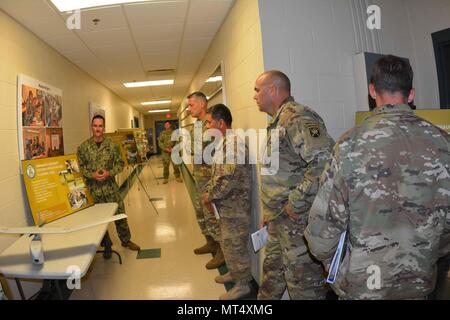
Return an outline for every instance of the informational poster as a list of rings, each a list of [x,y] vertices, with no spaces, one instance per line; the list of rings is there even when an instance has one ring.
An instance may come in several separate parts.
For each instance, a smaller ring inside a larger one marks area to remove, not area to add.
[[[127,151],[124,146],[124,141],[126,140],[126,136],[122,134],[116,133],[105,133],[105,137],[107,137],[109,138],[115,143],[119,146],[121,157],[127,167],[129,165],[127,155]]]
[[[450,133],[450,110],[446,109],[422,109],[420,110],[414,110],[414,113],[418,116],[428,121],[442,129]],[[356,125],[360,125],[365,119],[374,114],[371,112],[356,112]]]
[[[25,186],[34,221],[36,225],[53,221],[85,208],[89,206],[93,205],[93,198],[89,192],[82,175],[80,169],[76,155],[61,156],[57,157],[22,161],[22,167]]]
[[[126,137],[122,144],[126,154],[128,164],[138,164],[143,162],[147,160],[147,153],[149,149],[148,144],[148,140],[145,131],[140,129],[120,129],[116,132]]]
[[[63,131],[62,126],[62,90],[24,75],[18,75],[18,127],[20,158],[22,160],[38,159],[59,156],[64,155]]]

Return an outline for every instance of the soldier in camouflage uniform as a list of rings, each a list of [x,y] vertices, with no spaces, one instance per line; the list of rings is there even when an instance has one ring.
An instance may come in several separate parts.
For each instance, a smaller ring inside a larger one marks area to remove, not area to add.
[[[163,163],[164,173],[163,172],[164,180],[164,184],[168,184],[169,172],[170,164],[172,164],[174,170],[174,174],[177,182],[182,182],[180,175],[179,165],[175,165],[172,160],[171,157],[172,148],[175,146],[176,142],[171,139],[173,131],[172,126],[170,122],[166,122],[164,125],[166,130],[162,132],[158,138],[158,145],[161,150],[163,159]]]
[[[333,288],[341,299],[423,299],[432,291],[435,284],[436,260],[450,252],[450,169],[450,139],[448,133],[415,115],[408,105],[414,98],[414,89],[412,89],[413,73],[409,63],[397,57],[385,56],[375,63],[370,93],[376,101],[377,107],[361,126],[351,129],[338,140],[331,158],[321,178],[319,191],[310,213],[309,222],[305,235],[312,253],[328,267],[342,232],[347,231],[346,249]]]
[[[201,144],[194,141],[201,141],[202,136],[195,136],[195,132],[204,133],[207,129],[206,125],[207,111],[207,98],[202,92],[194,92],[188,96],[188,107],[192,117],[196,119],[190,133],[193,146],[192,151],[194,156],[193,175],[196,185],[197,192],[195,192],[193,201],[198,223],[202,232],[205,236],[207,243],[203,246],[194,250],[194,254],[203,254],[212,253],[216,255],[206,265],[207,270],[217,268],[225,263],[223,253],[220,246],[220,227],[214,216],[210,215],[207,209],[202,205],[201,196],[206,185],[211,177],[211,166],[204,162],[202,156],[204,148],[210,143],[203,139]],[[199,159],[196,159],[195,155],[202,157]]]
[[[303,236],[306,225],[310,207],[315,197],[318,186],[318,180],[329,157],[334,143],[328,134],[322,118],[309,107],[296,103],[291,95],[290,79],[280,71],[267,71],[257,79],[255,89],[255,99],[260,109],[273,117],[268,127],[267,152],[279,159],[279,171],[261,175],[261,186],[264,220],[268,225],[269,236],[265,251],[266,255],[263,266],[263,277],[257,299],[280,299],[287,287],[291,299],[324,299],[327,292],[324,282],[324,271],[320,262],[314,260],[309,252]],[[279,131],[279,150],[272,150],[271,134],[274,129]],[[263,164],[263,169],[271,170],[267,164]]]
[[[215,205],[220,216],[221,240],[221,246],[229,272],[222,276],[218,276],[215,281],[221,284],[229,282],[235,282],[235,286],[229,291],[221,296],[219,300],[235,300],[248,295],[251,291],[249,284],[252,279],[250,258],[247,246],[249,241],[251,209],[251,166],[248,160],[248,151],[245,145],[245,141],[241,141],[232,135],[227,135],[227,129],[231,129],[232,117],[229,109],[222,103],[211,108],[208,114],[208,128],[220,130],[221,134],[220,141],[216,147],[217,150],[222,150],[222,152],[216,152],[213,160],[211,180],[207,184],[202,198],[205,206],[209,209],[212,216],[211,203]],[[245,156],[245,164],[237,163],[238,154]],[[227,158],[227,148],[234,151],[232,160]]]
[[[119,147],[110,139],[104,137],[104,128],[105,120],[101,115],[96,115],[92,120],[92,129],[93,137],[82,143],[78,148],[77,155],[81,171],[87,182],[88,187],[93,197],[95,203],[105,203],[114,202],[118,204],[117,214],[125,213],[125,207],[120,195],[118,186],[115,180],[114,176],[123,170],[124,163],[120,155]],[[129,227],[126,218],[115,222],[116,228],[120,239],[123,246],[135,251],[140,250],[139,246],[131,241],[131,236]],[[111,257],[112,249],[111,250],[112,242],[107,231],[101,245],[105,247],[104,256],[107,260]]]

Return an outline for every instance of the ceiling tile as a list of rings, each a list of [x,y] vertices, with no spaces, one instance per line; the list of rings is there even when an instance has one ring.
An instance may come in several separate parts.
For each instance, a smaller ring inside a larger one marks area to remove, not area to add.
[[[173,1],[169,2],[163,2],[136,4],[124,5],[125,10],[128,20],[132,26],[143,26],[163,24],[183,24],[186,17],[186,13],[188,6],[188,1]]]
[[[209,22],[217,21],[219,16],[221,17],[220,21],[223,21],[227,13],[230,9],[233,2],[232,0],[191,0],[188,17],[188,24],[192,23]]]
[[[206,38],[213,38],[217,32],[220,26],[220,22],[216,21],[217,22],[199,23],[195,23],[186,25],[184,37],[185,39]]]
[[[156,53],[162,53],[167,52],[178,51],[180,47],[180,45],[179,41],[150,41],[148,42],[141,42],[137,43],[138,48],[141,55],[151,54]]]
[[[113,7],[101,8],[86,10],[81,10],[81,30],[78,32],[82,33],[105,30],[110,29],[122,29],[127,28],[127,21],[123,13],[121,6],[115,6]],[[92,21],[95,19],[101,20],[96,24]]]
[[[142,56],[142,60],[146,70],[152,70],[171,69],[175,69],[177,65],[178,52],[167,52],[165,53],[153,54],[149,54]]]
[[[132,33],[137,43],[143,42],[158,41],[175,41],[179,42],[181,40],[183,32],[183,24],[171,24],[169,25],[163,25],[132,27]]]
[[[128,43],[132,43],[131,36],[129,30],[125,28],[126,29],[110,29],[99,31],[83,33],[85,32],[77,32],[82,40],[90,47],[98,47],[112,45],[119,43],[124,44]]]

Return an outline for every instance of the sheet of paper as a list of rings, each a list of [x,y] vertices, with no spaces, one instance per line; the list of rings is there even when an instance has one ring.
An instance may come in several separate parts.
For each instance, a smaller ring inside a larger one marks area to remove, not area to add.
[[[332,260],[329,270],[329,273],[326,282],[331,284],[335,283],[337,274],[341,261],[342,254],[343,248],[345,243],[346,231],[341,234],[338,246]]]
[[[257,252],[263,247],[266,245],[268,239],[268,235],[267,226],[264,226],[264,227],[255,232],[256,233],[251,234],[251,236],[253,247],[255,252]]]
[[[217,220],[221,219],[220,218],[216,205],[213,203],[211,203],[213,208],[214,214]]]

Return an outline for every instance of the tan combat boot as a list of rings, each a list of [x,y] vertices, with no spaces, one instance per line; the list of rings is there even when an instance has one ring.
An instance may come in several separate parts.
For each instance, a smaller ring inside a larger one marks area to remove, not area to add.
[[[247,296],[251,293],[251,289],[248,283],[249,282],[239,282],[229,291],[219,297],[219,300],[235,300],[246,297]]]
[[[227,272],[226,274],[218,276],[215,278],[215,282],[219,284],[224,284],[232,282],[235,282],[230,273],[231,272]]]
[[[184,181],[179,177],[177,177],[176,180],[177,182],[181,183]]]
[[[217,249],[217,244],[213,239],[213,238],[209,236],[205,236],[207,243],[201,247],[194,249],[194,253],[198,255],[206,254],[211,253],[215,253]]]
[[[168,183],[168,179],[164,179],[163,182],[163,184],[167,184]]]
[[[131,241],[126,242],[128,243],[122,243],[122,246],[127,248],[133,251],[140,251],[140,246],[136,244]]]
[[[212,259],[206,264],[206,268],[209,269],[213,269],[218,268],[225,263],[225,261],[224,256],[219,244],[217,244],[217,250],[215,255],[213,259]]]

